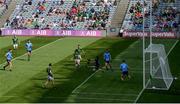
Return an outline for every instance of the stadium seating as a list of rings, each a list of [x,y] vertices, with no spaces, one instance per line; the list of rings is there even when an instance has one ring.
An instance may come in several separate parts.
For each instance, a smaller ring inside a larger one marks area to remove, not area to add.
[[[177,12],[178,8],[177,3],[172,0],[165,0],[165,2],[164,2],[157,0],[153,0],[156,2],[153,2],[152,18],[150,21],[150,2],[148,1],[146,1],[144,7],[145,5],[145,32],[146,30],[148,31],[150,26],[150,22],[152,19],[152,31],[159,31],[163,32],[172,31],[177,31],[178,29],[178,24],[179,26]],[[125,17],[125,19],[122,28],[127,31],[142,31],[143,27],[143,17],[142,12],[143,14],[143,7],[142,9],[143,4],[143,0],[131,0],[127,13]]]
[[[22,0],[17,3],[17,4],[16,8],[10,18],[9,18],[4,26],[6,28],[25,29],[23,28],[30,29],[59,29],[78,30],[82,30],[80,29],[87,30],[92,30],[90,29],[98,30],[102,30],[109,26],[114,13],[115,13],[116,8],[115,4],[116,0]]]
[[[0,17],[8,7],[8,4],[12,1],[10,0],[0,0]]]

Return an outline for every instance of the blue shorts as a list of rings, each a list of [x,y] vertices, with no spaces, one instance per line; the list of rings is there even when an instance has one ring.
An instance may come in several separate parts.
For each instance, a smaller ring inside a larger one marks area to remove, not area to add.
[[[109,64],[111,62],[109,60],[105,60],[105,63]]]
[[[128,77],[128,71],[124,71],[123,70],[122,75],[125,76],[127,75]]]

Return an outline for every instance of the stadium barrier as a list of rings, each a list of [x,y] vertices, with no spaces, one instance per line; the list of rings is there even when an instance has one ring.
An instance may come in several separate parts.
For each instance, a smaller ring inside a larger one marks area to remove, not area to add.
[[[13,35],[22,36],[73,36],[77,37],[75,36],[86,37],[101,37],[106,36],[106,35],[105,31],[95,30],[53,30],[47,29],[43,30],[37,29],[2,29],[2,36],[9,36]]]
[[[144,32],[146,33],[134,31],[126,31],[124,32],[123,33],[123,37],[128,38],[134,38],[132,37],[136,38],[146,36],[144,37],[149,37],[150,36],[150,32]],[[163,38],[177,38],[177,36],[175,32],[152,32],[152,37]]]
[[[106,32],[107,35],[105,36],[118,36],[119,34],[119,32],[120,28],[114,27],[110,27],[108,28],[107,29],[107,34]]]
[[[2,36],[2,32],[0,28],[0,36]]]

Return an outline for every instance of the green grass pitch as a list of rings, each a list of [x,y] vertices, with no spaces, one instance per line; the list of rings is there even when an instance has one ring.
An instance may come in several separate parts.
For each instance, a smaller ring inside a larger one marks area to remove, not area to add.
[[[124,102],[131,103],[135,102],[139,94],[142,89],[142,41],[137,39],[106,38],[79,38],[72,37],[70,38],[66,37],[62,38],[56,37],[21,37],[20,39],[21,43],[19,49],[13,51],[14,58],[13,63],[13,70],[12,72],[0,70],[0,102],[3,103],[37,103],[41,102],[43,103],[47,102],[51,103],[62,102],[82,102],[80,103],[89,102],[105,102],[103,103],[112,102]],[[176,46],[168,56],[171,69],[173,76],[179,78],[173,82],[172,86],[169,91],[165,91],[145,90],[137,101],[138,102],[180,102],[179,98],[180,96],[180,79],[179,81],[180,72],[178,69],[180,66],[178,60],[180,57],[180,43],[178,42]],[[87,67],[86,60],[89,59],[93,59],[97,56],[99,56],[101,60],[101,65],[104,66],[102,58],[103,52],[108,48],[112,55],[112,64],[114,72],[101,70],[93,71],[91,67]],[[80,44],[86,54],[81,63],[81,66],[79,70],[75,69],[73,60],[71,60],[73,51],[78,46],[76,45]],[[0,37],[0,60],[1,68],[5,61],[4,55],[10,47],[12,49],[11,41],[12,37]],[[49,62],[53,63],[53,71],[55,78],[55,87],[51,88],[42,88],[42,85],[45,81],[47,76],[46,69]],[[124,58],[130,66],[130,72],[131,78],[121,82],[120,76],[121,74],[119,69],[119,65]],[[33,44],[33,50],[32,58],[30,62],[26,61],[27,57],[25,53],[24,45],[27,39],[31,40]],[[161,40],[157,40],[157,42],[161,43],[165,42],[166,50],[168,53],[170,49],[175,40],[173,39],[163,39]]]

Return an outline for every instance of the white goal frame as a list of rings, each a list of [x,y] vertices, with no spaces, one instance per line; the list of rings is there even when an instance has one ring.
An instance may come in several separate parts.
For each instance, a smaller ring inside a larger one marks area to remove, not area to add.
[[[153,62],[152,54],[154,53],[158,54],[157,50],[156,52],[149,51],[149,52],[147,50],[147,48],[148,48],[146,43],[145,30],[145,11],[144,7],[145,9],[145,5],[143,2],[143,34],[144,34],[142,38],[143,44],[143,51],[142,49],[143,53],[143,89],[150,89],[146,87],[149,85],[147,84],[146,85],[146,53],[148,53],[146,52],[150,53],[150,57],[149,61],[150,65],[150,70],[154,69],[153,68],[153,64],[152,66],[153,63],[152,60]],[[150,34],[148,38],[149,43],[148,47],[149,46],[153,44],[152,33],[152,24],[153,26],[152,21],[152,0],[147,0],[150,1],[150,25],[149,32]],[[167,90],[171,87],[169,86],[166,88],[153,88],[151,89],[163,90]],[[167,58],[167,54],[166,53],[166,57],[165,59]],[[160,65],[159,67],[164,67]],[[173,81],[173,77],[172,80],[171,85]],[[146,0],[143,0],[144,3]],[[168,66],[169,68],[169,64],[168,62]],[[150,81],[147,82],[148,83]]]
[[[149,48],[146,48],[144,52],[146,52],[144,53],[150,55],[150,60],[146,61],[145,64],[148,63],[148,69],[145,69],[146,72],[145,71],[145,75],[148,70],[149,74],[149,76],[150,76],[152,77],[148,79],[148,82],[146,79],[142,79],[145,80],[145,88],[148,89],[166,90],[168,90],[170,87],[173,81],[173,79],[170,69],[168,61],[167,55],[165,51],[165,48],[163,44],[151,44],[147,47]],[[164,85],[160,86],[160,84],[158,85],[155,83],[153,83],[152,79],[157,80],[161,80],[161,83],[162,81]],[[155,63],[151,61],[155,61],[155,60],[159,62],[160,63],[156,64],[156,67],[153,66],[154,64]],[[158,57],[153,58],[152,59],[152,54],[154,54]],[[159,76],[155,74],[159,72],[160,72],[161,74]],[[145,68],[147,68],[146,65]],[[150,67],[149,65],[150,62]]]

